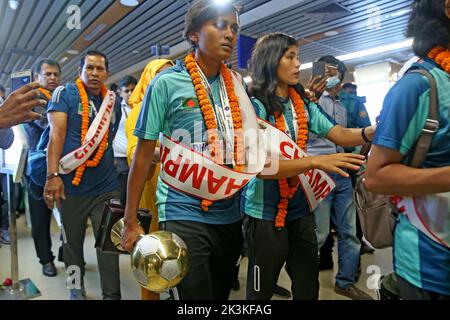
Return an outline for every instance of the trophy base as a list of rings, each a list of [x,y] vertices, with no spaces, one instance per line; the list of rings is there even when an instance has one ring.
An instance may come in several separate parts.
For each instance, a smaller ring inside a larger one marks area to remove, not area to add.
[[[26,300],[35,298],[41,296],[41,292],[39,290],[30,279],[23,279],[18,282],[18,289],[13,289],[13,286],[5,287],[0,289],[0,300]]]

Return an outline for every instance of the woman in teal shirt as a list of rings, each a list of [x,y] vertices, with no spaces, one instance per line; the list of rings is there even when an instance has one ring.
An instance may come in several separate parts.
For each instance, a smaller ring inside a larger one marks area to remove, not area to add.
[[[260,175],[249,183],[242,195],[241,209],[248,216],[247,233],[249,265],[247,279],[247,299],[271,299],[279,273],[286,261],[287,271],[292,281],[293,299],[318,299],[318,260],[314,218],[310,211],[302,188],[298,187],[290,199],[286,199],[280,191],[280,182],[286,181],[291,187],[295,184],[297,175],[313,169],[319,169],[348,176],[346,169],[357,170],[364,161],[362,156],[342,153],[291,160],[280,160],[278,171],[275,175],[269,176]],[[337,144],[347,146],[362,145],[364,132],[360,129],[347,129],[332,123],[320,110],[318,106],[301,97],[296,88],[299,82],[299,47],[295,38],[279,33],[266,35],[258,40],[250,64],[251,76],[253,81],[249,89],[256,113],[261,118],[282,129],[303,148],[309,131],[328,138]],[[286,208],[285,224],[282,228],[275,225],[282,215],[280,208]],[[375,129],[371,127],[365,130],[365,136],[371,138]]]

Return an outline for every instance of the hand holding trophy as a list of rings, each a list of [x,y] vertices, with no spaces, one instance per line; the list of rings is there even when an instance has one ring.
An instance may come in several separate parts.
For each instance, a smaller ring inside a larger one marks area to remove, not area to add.
[[[173,288],[184,278],[188,271],[189,265],[187,247],[184,241],[177,235],[168,231],[156,231],[146,235],[141,235],[131,253],[131,265],[134,277],[140,285],[153,292],[160,293]],[[124,226],[123,218],[115,223],[111,230],[111,240],[118,250],[124,251],[120,244]]]

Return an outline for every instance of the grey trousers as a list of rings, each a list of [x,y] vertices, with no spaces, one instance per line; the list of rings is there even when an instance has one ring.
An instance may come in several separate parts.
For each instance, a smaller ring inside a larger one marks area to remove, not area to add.
[[[104,203],[111,199],[119,197],[119,192],[115,191],[93,197],[77,196],[66,196],[66,200],[61,201],[61,216],[67,241],[64,245],[63,249],[64,261],[67,268],[71,266],[77,266],[81,272],[81,284],[83,284],[84,272],[85,274],[83,247],[88,218],[91,219],[95,237],[97,238],[97,234],[100,226]],[[97,259],[101,283],[102,293],[104,299],[121,299],[120,286],[119,263],[118,254],[104,253],[97,249]]]

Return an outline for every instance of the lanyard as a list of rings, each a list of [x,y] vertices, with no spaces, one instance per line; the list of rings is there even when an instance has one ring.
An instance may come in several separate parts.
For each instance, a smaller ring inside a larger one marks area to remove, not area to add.
[[[283,114],[285,125],[286,130],[285,133],[292,138],[292,140],[296,141],[296,138],[298,134],[298,116],[296,112],[291,99],[289,99],[289,104],[292,111],[293,119],[293,125],[294,131],[291,135],[290,132],[290,131],[285,115]]]
[[[232,115],[228,97],[226,90],[225,84],[222,75],[219,76],[219,84],[221,105],[215,103],[211,87],[200,67],[198,68],[202,83],[206,90],[214,107],[215,114],[219,129],[221,132],[225,142],[226,150],[225,157],[226,155],[225,163],[234,163],[234,157],[232,156],[234,153],[234,131]]]

